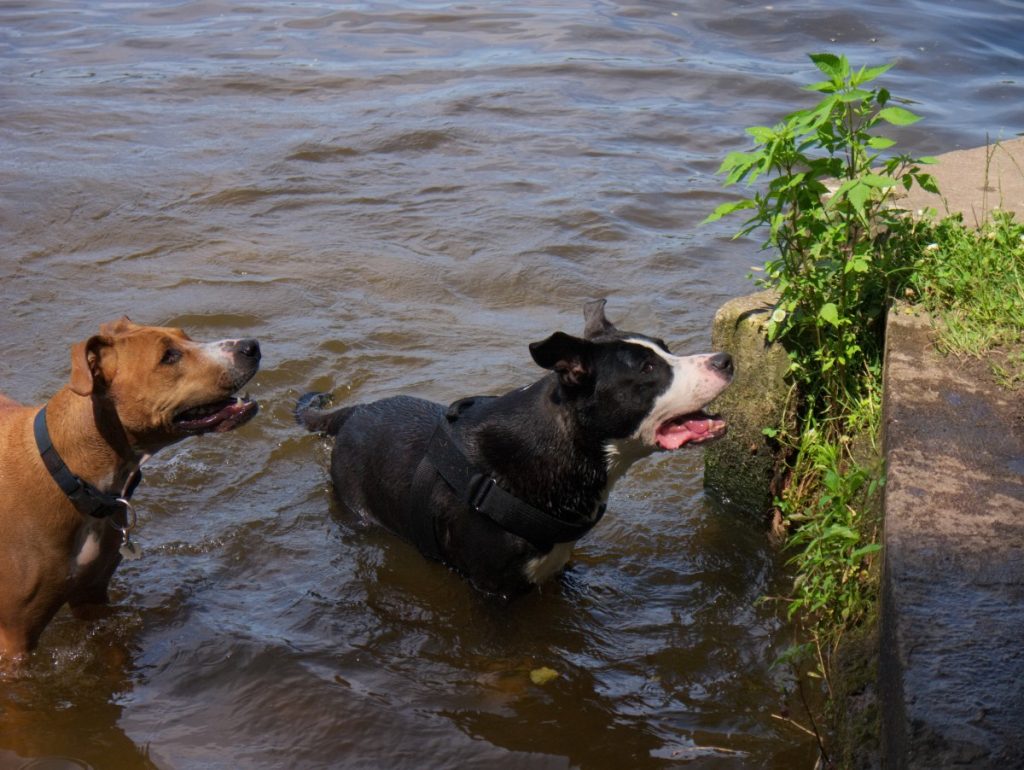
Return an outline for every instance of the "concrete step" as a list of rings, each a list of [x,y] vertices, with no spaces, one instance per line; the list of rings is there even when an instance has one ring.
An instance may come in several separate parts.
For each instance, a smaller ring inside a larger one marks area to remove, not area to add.
[[[926,769],[968,767],[976,770],[1024,768],[1024,398],[997,387],[984,362],[941,357],[934,351],[930,319],[896,308],[890,313],[886,349],[884,425],[887,466],[879,694],[882,717],[883,767]]]

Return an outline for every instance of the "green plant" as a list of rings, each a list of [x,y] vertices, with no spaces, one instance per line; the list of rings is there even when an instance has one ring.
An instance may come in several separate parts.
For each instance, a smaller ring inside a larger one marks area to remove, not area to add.
[[[830,670],[839,642],[857,624],[870,625],[878,594],[877,554],[884,469],[876,444],[880,429],[883,320],[893,297],[909,297],[945,321],[938,340],[943,350],[972,354],[988,353],[996,377],[1006,388],[1024,385],[1024,225],[999,212],[978,230],[964,228],[961,219],[917,220],[898,206],[898,194],[916,184],[937,194],[936,182],[920,168],[933,159],[887,154],[895,142],[875,132],[884,125],[906,125],[919,120],[881,88],[865,88],[890,67],[852,69],[846,57],[814,53],[810,58],[827,79],[806,87],[824,96],[816,106],[789,114],[776,126],[748,128],[755,144],[752,151],[731,153],[720,166],[727,186],[744,182],[755,188],[753,194],[721,205],[705,221],[744,211],[748,217],[736,237],[767,228],[764,248],[771,251],[759,283],[778,292],[778,304],[768,324],[769,338],[785,344],[800,399],[797,430],[793,435],[776,425],[763,430],[786,454],[788,481],[775,503],[787,528],[788,563],[794,570],[793,587],[785,601],[804,636],[779,658],[797,672],[798,689],[827,765],[824,741],[802,687],[802,674],[822,679],[831,694]]]
[[[786,598],[790,616],[798,618],[806,641],[792,648],[789,664],[822,681],[829,688],[830,661],[843,634],[870,614],[877,597],[878,499],[884,476],[879,453],[857,445],[878,435],[884,317],[893,296],[903,292],[930,229],[898,207],[898,194],[916,184],[938,193],[933,178],[920,168],[932,159],[889,153],[895,142],[877,133],[884,125],[909,125],[919,118],[893,100],[887,89],[867,87],[891,67],[852,69],[846,57],[823,53],[809,57],[826,78],[806,88],[823,96],[815,106],[794,112],[773,127],[751,127],[754,149],[729,154],[720,167],[728,186],[744,182],[754,188],[753,195],[721,204],[706,221],[743,211],[747,217],[736,237],[767,228],[766,250],[771,251],[759,283],[778,292],[778,303],[768,324],[769,339],[783,342],[800,398],[797,434],[791,435],[774,425],[764,430],[788,452],[789,481],[776,502],[788,532],[786,546],[795,575],[791,593]],[[826,751],[802,688],[800,692],[824,757]],[[807,651],[812,652],[813,666],[805,670]]]
[[[927,236],[929,241],[916,261],[910,283],[911,292],[915,299],[943,322],[938,335],[939,350],[973,356],[988,355],[993,372],[1004,387],[1017,388],[1024,379],[1024,252],[1024,223],[1017,223],[1010,213],[996,211],[990,220],[977,229],[965,229],[959,217],[950,217],[930,228]],[[997,349],[1003,352],[998,356],[993,353]]]
[[[827,79],[805,87],[825,96],[816,106],[790,114],[774,127],[754,127],[747,130],[756,143],[752,151],[730,153],[721,165],[727,187],[743,181],[752,186],[761,176],[771,179],[750,197],[723,203],[705,221],[742,211],[751,213],[736,237],[767,226],[769,236],[763,247],[777,253],[765,262],[762,285],[779,290],[779,303],[768,325],[769,339],[784,339],[792,360],[792,372],[803,392],[821,415],[841,415],[858,395],[860,372],[878,357],[882,339],[883,317],[891,294],[899,288],[909,269],[908,244],[916,238],[914,221],[894,205],[896,193],[917,184],[937,193],[934,180],[920,168],[932,159],[883,154],[896,143],[874,132],[880,125],[908,125],[920,119],[904,107],[896,106],[885,88],[864,88],[892,66],[852,69],[846,57],[820,52],[809,57]]]
[[[828,430],[814,415],[808,415],[798,436],[779,435],[780,440],[791,445],[793,466],[790,481],[776,503],[789,532],[785,545],[795,575],[790,595],[785,597],[790,618],[798,617],[819,664],[815,674],[827,680],[827,662],[846,630],[858,624],[871,610],[877,598],[878,576],[871,559],[880,549],[879,538],[881,489],[884,484],[884,471],[877,440],[880,428],[881,405],[877,373],[864,373],[864,394],[843,417],[844,431]]]
[[[727,186],[767,179],[751,196],[721,204],[706,222],[740,211],[749,214],[737,236],[768,228],[764,249],[772,251],[759,284],[778,290],[778,304],[768,324],[769,339],[783,341],[803,404],[797,436],[783,436],[775,425],[765,430],[790,451],[789,483],[776,503],[789,530],[788,545],[796,571],[790,614],[800,613],[822,660],[821,673],[825,675],[824,657],[845,628],[857,623],[873,600],[875,588],[866,565],[878,547],[874,525],[864,532],[864,514],[883,475],[879,461],[853,458],[851,436],[877,436],[884,316],[893,295],[903,291],[932,225],[919,223],[896,205],[896,193],[917,184],[936,193],[935,181],[920,168],[932,159],[916,159],[904,154],[885,155],[896,143],[876,132],[881,126],[913,124],[919,117],[894,102],[887,89],[868,86],[891,66],[853,69],[845,57],[821,52],[809,58],[827,78],[805,87],[823,96],[816,105],[790,114],[772,128],[756,127],[747,130],[756,144],[752,151],[730,153],[720,167]]]
[[[797,552],[788,560],[798,568],[789,605],[790,616],[800,613],[807,624],[815,628],[815,637],[830,643],[837,641],[842,629],[854,624],[867,612],[874,600],[875,587],[867,568],[866,557],[878,551],[876,524],[864,515],[864,502],[876,494],[882,478],[879,468],[862,466],[844,457],[842,443],[820,442],[814,430],[803,433],[800,462],[807,464],[800,477],[814,486],[816,493],[810,501],[798,494],[781,501],[787,521],[794,526],[786,547]]]

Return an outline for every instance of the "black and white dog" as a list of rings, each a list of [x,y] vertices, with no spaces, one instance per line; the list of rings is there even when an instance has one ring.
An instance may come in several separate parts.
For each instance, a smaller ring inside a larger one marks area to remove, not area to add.
[[[705,442],[725,433],[725,423],[701,410],[730,384],[733,374],[732,356],[723,353],[678,357],[660,339],[619,330],[605,318],[603,299],[586,304],[584,338],[558,332],[529,346],[535,363],[553,372],[533,384],[499,396],[464,398],[447,407],[417,398],[401,396],[326,412],[327,396],[311,392],[299,399],[295,417],[309,430],[335,436],[330,471],[337,500],[358,516],[374,520],[415,544],[425,555],[441,560],[469,577],[479,589],[508,596],[539,584],[562,570],[576,541],[602,517],[609,489],[633,462],[656,451]]]

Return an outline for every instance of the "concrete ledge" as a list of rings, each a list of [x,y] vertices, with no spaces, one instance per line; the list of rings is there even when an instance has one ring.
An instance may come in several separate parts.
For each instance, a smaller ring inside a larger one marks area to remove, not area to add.
[[[900,202],[901,206],[913,211],[933,207],[940,218],[952,213],[961,213],[966,226],[976,226],[988,219],[995,208],[1017,212],[1018,219],[1024,211],[1024,138],[1014,138],[1003,141],[995,141],[989,146],[951,152],[939,156],[937,165],[922,168],[934,176],[942,196],[930,194],[915,186]]]
[[[1024,398],[996,387],[984,364],[940,357],[933,350],[929,320],[896,308],[890,313],[886,349],[884,412],[887,464],[879,690],[883,719],[883,766],[889,769],[967,767],[975,769],[1024,767]]]

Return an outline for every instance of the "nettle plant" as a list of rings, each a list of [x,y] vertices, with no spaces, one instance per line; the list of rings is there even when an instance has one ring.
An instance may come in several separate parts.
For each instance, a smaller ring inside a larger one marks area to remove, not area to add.
[[[911,269],[915,221],[894,204],[899,193],[916,185],[937,193],[933,178],[920,168],[934,159],[886,154],[896,142],[875,132],[884,125],[906,126],[920,118],[894,102],[886,88],[864,88],[893,65],[853,70],[845,56],[820,53],[809,57],[827,79],[804,87],[825,95],[817,105],[790,114],[775,126],[747,128],[755,143],[753,151],[729,153],[719,169],[727,187],[742,182],[752,185],[764,176],[770,180],[751,196],[722,204],[704,221],[709,222],[737,212],[751,212],[736,238],[766,226],[770,235],[763,247],[777,254],[765,262],[759,284],[779,291],[779,302],[768,324],[769,340],[784,339],[792,360],[791,371],[815,412],[835,417],[843,415],[859,393],[861,378],[880,358],[886,304]]]

